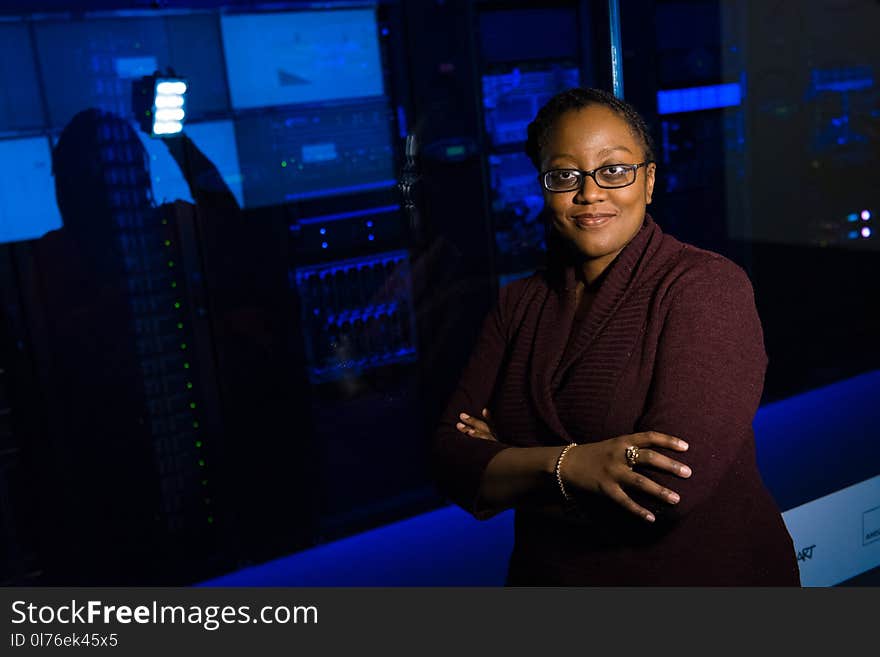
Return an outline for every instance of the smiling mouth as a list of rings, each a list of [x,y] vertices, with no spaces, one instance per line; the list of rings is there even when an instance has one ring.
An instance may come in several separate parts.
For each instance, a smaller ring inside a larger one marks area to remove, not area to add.
[[[595,214],[580,214],[572,217],[573,222],[579,227],[586,228],[602,226],[615,216],[613,213],[597,213]]]

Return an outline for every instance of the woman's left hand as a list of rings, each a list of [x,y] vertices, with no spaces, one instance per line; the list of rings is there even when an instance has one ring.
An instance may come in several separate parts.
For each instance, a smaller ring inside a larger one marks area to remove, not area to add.
[[[489,423],[490,419],[488,408],[482,410],[483,419],[476,418],[465,413],[461,413],[459,417],[461,421],[456,424],[456,428],[461,432],[473,437],[497,442],[498,440],[494,432]]]

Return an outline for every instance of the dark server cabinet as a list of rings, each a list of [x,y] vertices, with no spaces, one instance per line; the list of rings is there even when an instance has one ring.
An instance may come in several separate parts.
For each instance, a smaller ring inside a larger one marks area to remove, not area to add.
[[[288,277],[290,305],[299,324],[310,451],[310,480],[314,498],[315,542],[327,541],[407,516],[438,503],[427,470],[427,445],[421,382],[424,371],[425,324],[421,313],[425,300],[423,251],[417,237],[422,226],[408,214],[398,182],[403,171],[406,136],[418,119],[413,111],[406,60],[406,34],[401,5],[390,3],[350,15],[363,29],[357,32],[364,50],[376,53],[369,70],[368,96],[344,96],[287,106],[286,115],[300,117],[294,122],[288,120],[281,155],[286,169],[295,166],[302,188],[288,188],[286,204],[289,253]],[[329,13],[328,21],[343,21],[345,14]]]
[[[0,323],[0,533],[3,537],[0,553],[0,582],[4,585],[36,585],[39,581],[42,565],[38,550],[39,542],[38,499],[39,485],[31,475],[29,455],[25,447],[36,437],[35,427],[28,425],[28,420],[33,418],[32,412],[34,383],[30,375],[29,348],[25,342],[15,339],[21,319],[21,305],[15,289],[8,284],[15,278],[15,269],[9,247],[0,246]]]

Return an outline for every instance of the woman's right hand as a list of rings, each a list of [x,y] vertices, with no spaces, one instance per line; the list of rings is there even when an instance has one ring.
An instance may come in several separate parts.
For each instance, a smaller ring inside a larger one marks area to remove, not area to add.
[[[681,498],[677,493],[656,483],[640,471],[645,467],[665,471],[683,478],[691,477],[691,470],[687,466],[656,451],[651,447],[660,447],[682,452],[687,450],[688,444],[674,436],[652,431],[620,436],[600,442],[577,445],[568,451],[559,469],[559,473],[567,489],[582,490],[607,496],[631,512],[652,523],[656,519],[652,513],[635,502],[626,492],[626,488],[635,488],[670,504],[677,504]],[[639,447],[635,468],[629,467],[626,454],[629,447]]]

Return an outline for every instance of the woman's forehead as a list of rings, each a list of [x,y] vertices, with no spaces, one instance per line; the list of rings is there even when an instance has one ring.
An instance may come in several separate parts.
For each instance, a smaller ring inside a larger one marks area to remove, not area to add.
[[[628,123],[616,113],[600,105],[593,105],[581,109],[568,111],[557,119],[549,135],[545,155],[549,155],[588,151],[599,155],[616,151],[638,154],[643,150]]]

